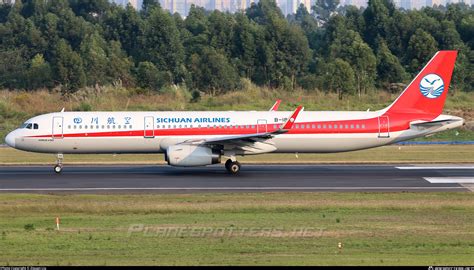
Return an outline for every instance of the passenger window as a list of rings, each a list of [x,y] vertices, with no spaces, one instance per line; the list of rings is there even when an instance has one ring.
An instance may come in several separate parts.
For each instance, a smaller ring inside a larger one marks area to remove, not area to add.
[[[348,129],[348,125],[346,123],[345,128]]]
[[[321,127],[321,125],[319,123],[317,127],[318,127],[319,130]]]
[[[362,124],[362,128],[364,129],[365,128],[365,124]]]
[[[307,128],[311,128],[310,124],[307,124],[306,128],[307,126]]]
[[[359,123],[358,125],[357,123],[356,128],[359,129],[360,127]]]
[[[332,125],[331,124],[327,126],[329,127],[327,128],[332,129]]]
[[[327,128],[326,124],[324,124],[323,127],[325,130]]]
[[[314,129],[317,127],[313,124],[312,127]]]
[[[352,123],[350,127],[351,127],[352,130],[354,127],[354,125]]]
[[[71,125],[68,125],[68,129],[71,129]]]

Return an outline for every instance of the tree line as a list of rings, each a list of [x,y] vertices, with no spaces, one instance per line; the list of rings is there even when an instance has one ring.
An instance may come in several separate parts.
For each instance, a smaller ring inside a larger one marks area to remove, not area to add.
[[[391,89],[407,82],[439,49],[459,50],[453,81],[454,87],[462,91],[472,91],[474,84],[474,8],[461,4],[456,4],[410,11],[397,9],[390,0],[369,0],[367,9],[359,9],[353,6],[338,7],[339,0],[317,0],[310,14],[304,6],[300,6],[295,14],[284,17],[274,0],[261,0],[244,11],[232,14],[218,11],[207,11],[200,7],[192,6],[186,19],[162,9],[157,0],[145,0],[139,12],[130,6],[122,7],[103,0],[23,0],[11,5],[0,5],[0,88],[31,90],[58,87],[66,94],[86,86],[118,84],[128,87],[135,87],[160,91],[172,85],[182,85],[189,89],[216,94],[239,89],[243,77],[258,85],[291,89],[297,87],[337,92],[341,98],[347,94],[362,94],[375,89]]]

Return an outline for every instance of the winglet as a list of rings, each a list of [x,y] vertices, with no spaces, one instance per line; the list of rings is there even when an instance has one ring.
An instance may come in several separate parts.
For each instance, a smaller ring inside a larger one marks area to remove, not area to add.
[[[287,121],[281,127],[282,130],[290,130],[295,122],[299,113],[304,109],[301,105],[296,108],[296,109]]]
[[[281,102],[281,99],[278,99],[270,109],[269,111],[277,111]]]

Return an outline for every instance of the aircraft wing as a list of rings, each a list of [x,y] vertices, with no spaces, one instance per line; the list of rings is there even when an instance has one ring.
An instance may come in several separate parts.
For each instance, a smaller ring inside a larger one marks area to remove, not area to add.
[[[218,137],[205,139],[198,139],[188,140],[181,143],[182,144],[202,144],[213,145],[236,144],[250,144],[254,143],[258,141],[266,140],[272,138],[276,135],[285,133],[289,131],[292,127],[299,113],[303,110],[302,106],[296,107],[296,109],[284,124],[281,125],[279,129],[271,132],[259,133],[241,135],[229,136]]]

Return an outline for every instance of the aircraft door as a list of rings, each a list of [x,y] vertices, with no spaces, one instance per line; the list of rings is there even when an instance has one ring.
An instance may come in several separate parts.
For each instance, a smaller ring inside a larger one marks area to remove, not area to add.
[[[63,137],[63,117],[53,117],[52,136],[53,139],[62,139]]]
[[[154,138],[154,117],[150,116],[146,116],[144,119],[144,137],[147,138]]]
[[[388,138],[390,137],[389,130],[389,117],[387,116],[379,116],[378,120],[379,124],[379,138]]]
[[[266,133],[267,131],[267,120],[263,119],[259,119],[257,122],[257,133]]]

